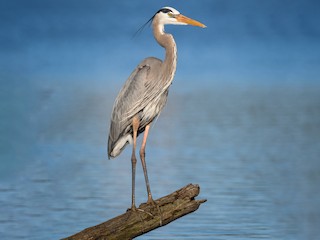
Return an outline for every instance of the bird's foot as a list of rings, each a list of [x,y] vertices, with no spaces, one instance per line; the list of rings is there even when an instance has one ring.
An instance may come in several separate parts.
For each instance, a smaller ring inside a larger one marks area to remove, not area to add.
[[[129,207],[127,210],[127,212],[130,211],[135,211],[133,212],[137,211],[137,209],[135,205],[132,205],[130,209]]]
[[[139,208],[138,208],[134,205],[132,205],[130,209],[129,207],[127,210],[127,212],[131,211],[135,213],[140,212],[145,213],[152,217],[153,217],[155,216],[151,214],[151,213]]]
[[[159,222],[161,227],[163,225],[162,220],[162,213],[160,207],[157,203],[157,202],[152,199],[152,197],[148,197],[148,199],[147,203],[144,203],[139,206],[139,208],[138,208],[134,205],[131,206],[131,208],[127,209],[127,212],[130,211],[133,213],[143,213],[148,215],[153,218],[154,218],[157,216],[159,216]],[[140,207],[146,206],[144,205],[147,205],[147,207],[145,210]],[[157,209],[158,213],[158,214],[154,212],[155,207]],[[139,214],[139,216],[142,221],[142,218]]]
[[[157,202],[153,200],[153,199],[150,195],[148,198],[147,205],[149,205],[153,207],[153,208],[157,208],[158,214],[159,216],[160,226],[164,225],[162,223],[162,214],[159,204],[157,204]]]

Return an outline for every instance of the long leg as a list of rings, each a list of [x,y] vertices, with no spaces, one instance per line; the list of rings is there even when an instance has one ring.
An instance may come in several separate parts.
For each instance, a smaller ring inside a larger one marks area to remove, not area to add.
[[[144,135],[140,151],[140,156],[143,169],[145,178],[146,186],[148,194],[148,203],[153,202],[152,196],[149,183],[148,177],[146,164],[145,159],[145,149],[148,135],[149,131],[150,125],[147,125],[145,128]]]
[[[148,199],[147,203],[152,204],[156,206],[159,212],[160,216],[160,226],[162,226],[162,213],[160,208],[153,199],[152,196],[150,188],[150,186],[148,178],[147,169],[145,159],[145,149],[148,135],[150,127],[150,125],[147,125],[145,128],[144,135],[140,151],[140,156],[144,173],[146,185],[147,190],[148,194]]]
[[[133,119],[132,123],[133,131],[133,146],[131,159],[132,165],[132,205],[131,209],[134,210],[136,209],[135,202],[135,180],[136,164],[137,160],[136,159],[135,153],[137,138],[137,133],[139,126],[140,122],[138,117],[135,116]]]

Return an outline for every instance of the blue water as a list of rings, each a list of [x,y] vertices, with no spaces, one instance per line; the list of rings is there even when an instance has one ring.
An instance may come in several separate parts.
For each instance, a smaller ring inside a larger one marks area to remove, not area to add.
[[[198,183],[202,189],[199,198],[208,199],[197,212],[138,238],[139,239],[315,239],[319,236],[320,212],[319,184],[320,180],[320,60],[318,3],[314,1],[245,1],[195,1],[181,2],[169,1],[149,2],[107,1],[13,1],[1,3],[0,74],[1,85],[0,94],[0,229],[1,239],[60,239],[121,214],[130,206],[131,180],[130,147],[115,160],[107,161],[106,143],[112,104],[122,84],[140,60],[148,56],[163,57],[163,51],[154,41],[149,28],[133,38],[134,32],[162,6],[171,5],[187,15],[205,23],[208,29],[176,26],[167,28],[175,37],[178,47],[178,70],[171,89],[167,106],[151,130],[147,148],[147,162],[152,193],[156,199],[190,183]],[[137,203],[146,201],[146,192],[142,171],[139,165],[137,175]]]

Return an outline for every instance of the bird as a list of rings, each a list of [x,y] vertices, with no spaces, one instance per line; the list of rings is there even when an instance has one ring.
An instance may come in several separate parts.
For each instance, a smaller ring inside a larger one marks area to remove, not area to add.
[[[144,132],[140,150],[140,157],[145,179],[148,197],[147,204],[151,203],[155,203],[152,196],[149,183],[145,158],[145,150],[148,136],[151,124],[158,116],[163,109],[167,101],[169,88],[173,80],[175,74],[177,62],[177,49],[175,41],[172,35],[165,32],[164,25],[191,25],[203,28],[207,27],[202,23],[183,15],[177,10],[172,7],[163,7],[153,15],[148,22],[152,22],[153,32],[154,37],[158,44],[165,49],[165,57],[163,61],[154,57],[149,57],[143,60],[134,70],[126,81],[116,98],[113,107],[111,115],[110,128],[108,139],[108,158],[114,158],[118,156],[128,144],[133,144],[131,157],[132,171],[132,195],[131,210],[136,210],[135,199],[135,183],[136,165],[137,161],[136,156],[137,137]]]

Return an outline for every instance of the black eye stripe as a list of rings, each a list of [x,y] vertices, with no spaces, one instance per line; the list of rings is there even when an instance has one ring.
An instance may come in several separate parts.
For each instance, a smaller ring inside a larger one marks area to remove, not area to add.
[[[161,13],[166,13],[171,12],[172,14],[172,10],[165,8],[161,9],[156,13],[163,12]]]

